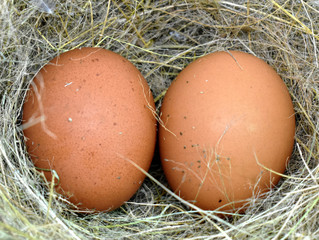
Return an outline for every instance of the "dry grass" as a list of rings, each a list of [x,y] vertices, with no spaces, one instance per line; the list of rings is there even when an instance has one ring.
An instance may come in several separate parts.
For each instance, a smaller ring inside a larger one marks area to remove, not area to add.
[[[51,12],[35,4],[40,0],[3,0],[0,4],[0,102],[1,106],[0,113],[0,238],[9,239],[213,239],[319,239],[319,170],[318,166],[319,142],[319,63],[318,59],[319,29],[319,0],[214,1],[178,0],[155,1],[151,0],[134,1],[94,0],[61,0]],[[186,65],[198,57],[217,50],[234,49],[252,53],[268,62],[282,77],[290,91],[295,108],[297,121],[295,150],[284,177],[277,188],[268,193],[265,199],[253,199],[245,215],[235,214],[232,218],[221,220],[211,211],[192,210],[165,189],[166,183],[157,158],[149,172],[152,177],[146,179],[142,187],[133,198],[119,209],[109,213],[85,214],[70,210],[68,202],[49,189],[51,185],[44,182],[27,156],[20,124],[21,108],[28,85],[38,70],[49,60],[58,54],[71,49],[85,46],[97,46],[109,49],[122,55],[134,63],[146,78],[157,100],[157,107],[161,105],[161,98],[169,84]]]

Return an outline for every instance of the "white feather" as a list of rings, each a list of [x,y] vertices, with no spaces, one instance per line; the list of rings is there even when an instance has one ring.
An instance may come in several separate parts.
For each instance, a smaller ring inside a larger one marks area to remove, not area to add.
[[[29,0],[32,5],[36,7],[39,11],[51,14],[53,14],[56,7],[56,0]]]

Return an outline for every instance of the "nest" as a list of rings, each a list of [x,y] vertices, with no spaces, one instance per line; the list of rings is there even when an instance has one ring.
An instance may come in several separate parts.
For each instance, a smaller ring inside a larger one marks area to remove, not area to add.
[[[318,59],[319,29],[319,1],[276,0],[224,1],[167,0],[161,1],[146,0],[142,1],[80,0],[64,0],[57,2],[50,0],[10,0],[2,2],[0,10],[0,76],[0,119],[0,237],[6,239],[218,239],[319,239],[319,170],[318,166],[319,142],[317,135],[319,130],[319,63]],[[147,178],[137,193],[119,209],[109,212],[82,214],[70,207],[70,203],[54,191],[52,187],[34,167],[27,154],[21,127],[21,110],[28,85],[40,68],[58,54],[75,48],[88,46],[102,47],[120,54],[132,62],[141,72],[148,82],[159,107],[165,90],[180,71],[191,62],[199,57],[218,50],[239,50],[251,53],[264,60],[274,68],[286,83],[292,98],[296,114],[296,131],[294,151],[284,176],[279,184],[262,199],[252,199],[245,214],[236,214],[228,219],[219,218],[213,211],[191,210],[172,194],[166,191],[166,183],[156,154]]]

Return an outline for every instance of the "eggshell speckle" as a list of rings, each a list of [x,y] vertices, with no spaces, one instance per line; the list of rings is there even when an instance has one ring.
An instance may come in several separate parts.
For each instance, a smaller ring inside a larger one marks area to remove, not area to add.
[[[98,48],[83,48],[66,52],[55,58],[42,68],[35,78],[27,95],[23,108],[23,125],[27,148],[36,167],[55,170],[59,178],[58,191],[68,197],[71,202],[78,205],[81,209],[112,210],[119,207],[135,193],[146,176],[126,159],[131,160],[147,171],[150,165],[154,152],[156,136],[156,121],[153,116],[150,108],[155,108],[152,95],[146,82],[139,72],[128,60],[113,52]],[[51,181],[52,175],[51,171],[44,171],[46,178]]]
[[[159,130],[159,145],[163,168],[171,188],[180,196],[203,209],[215,210],[216,209],[233,211],[243,206],[248,198],[264,192],[279,182],[280,176],[276,173],[283,173],[293,149],[295,128],[295,121],[293,105],[287,88],[277,73],[264,61],[252,55],[236,51],[216,52],[198,59],[185,68],[171,85],[166,93],[161,109],[161,119],[163,123]]]

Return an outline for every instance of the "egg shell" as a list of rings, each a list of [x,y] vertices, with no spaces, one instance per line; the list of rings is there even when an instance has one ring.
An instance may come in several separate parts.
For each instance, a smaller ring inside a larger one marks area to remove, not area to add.
[[[164,171],[170,186],[180,196],[203,209],[214,210],[234,211],[247,203],[248,199],[265,192],[278,183],[281,177],[277,173],[284,173],[288,160],[292,153],[294,143],[295,125],[295,119],[293,106],[289,93],[285,84],[276,72],[264,61],[250,54],[237,51],[216,52],[200,58],[190,64],[178,75],[169,88],[164,98],[161,110],[161,117],[162,125],[159,129],[159,144],[161,159]]]
[[[82,48],[66,52],[55,58],[42,68],[35,78],[27,95],[23,108],[23,125],[27,148],[36,167],[43,169],[55,170],[59,178],[58,192],[62,193],[81,209],[112,210],[118,208],[136,192],[145,178],[144,174],[126,159],[133,161],[143,169],[148,170],[153,156],[156,138],[156,122],[151,110],[155,108],[152,94],[147,83],[135,66],[122,56],[111,51],[99,48]],[[46,178],[51,181],[52,173],[48,171],[44,171]]]

